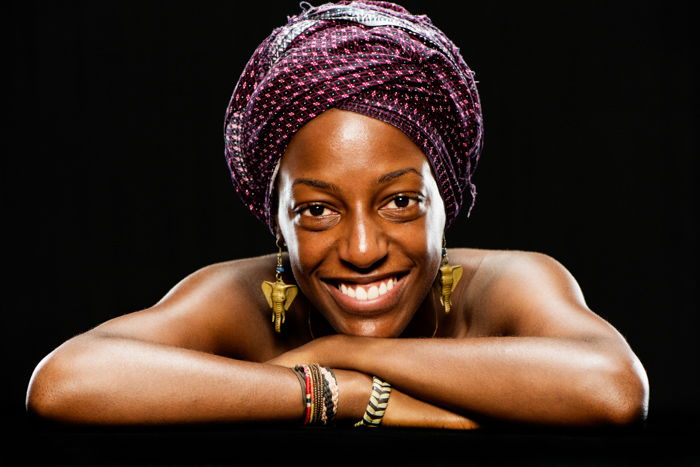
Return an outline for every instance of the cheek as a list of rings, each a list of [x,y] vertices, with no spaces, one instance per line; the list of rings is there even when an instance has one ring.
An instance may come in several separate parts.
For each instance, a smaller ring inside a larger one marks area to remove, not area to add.
[[[290,217],[288,207],[283,200],[284,198],[280,197],[281,200],[278,206],[277,223],[280,233],[286,245],[292,272],[297,282],[306,275],[303,272],[307,269],[301,260],[304,258],[308,260],[308,252],[304,251],[303,246],[303,242],[300,238],[294,226],[293,218]]]
[[[308,285],[312,274],[324,260],[328,255],[327,246],[325,246],[323,241],[319,241],[318,236],[311,238],[306,232],[298,232],[292,225],[284,239],[290,238],[287,242],[287,248],[290,260],[290,265],[297,284],[308,293],[310,290]],[[283,229],[283,236],[285,234]]]
[[[299,250],[298,246],[299,242],[297,234],[293,226],[292,220],[286,213],[286,208],[285,211],[278,210],[277,223],[281,235],[286,245],[289,256],[291,260],[298,258],[299,254],[298,250]],[[281,205],[279,209],[283,209]],[[281,212],[285,214],[279,214]]]
[[[295,239],[294,244],[289,246],[290,261],[292,262],[292,266],[295,271],[305,276],[312,270],[314,265],[317,261],[318,254],[317,249],[313,245],[313,243],[304,238],[304,235],[299,235],[295,232],[294,237]]]
[[[424,234],[422,236],[416,235],[411,247],[414,252],[414,257],[420,258],[419,263],[422,263],[422,268],[430,280],[436,274],[440,264],[442,255],[442,231],[437,228],[435,224],[431,224],[426,222]]]
[[[424,216],[418,221],[411,223],[397,225],[393,240],[399,245],[401,250],[413,260],[420,268],[422,277],[421,281],[431,282],[436,274],[441,262],[445,216],[441,200],[437,203],[429,204]]]
[[[428,248],[435,245],[438,245],[438,250],[442,248],[446,216],[442,207],[442,201],[437,208],[431,208],[426,217],[426,235]]]

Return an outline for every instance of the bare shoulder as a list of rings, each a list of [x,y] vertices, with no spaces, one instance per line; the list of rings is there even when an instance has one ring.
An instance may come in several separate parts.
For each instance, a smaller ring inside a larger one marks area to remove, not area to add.
[[[237,302],[242,298],[247,302],[251,297],[251,287],[257,282],[258,288],[260,280],[269,276],[270,264],[274,264],[273,254],[257,257],[233,260],[211,264],[201,268],[186,277],[174,286],[155,306],[172,306],[178,304],[187,298],[196,298],[210,301],[212,305],[217,303],[222,304]]]
[[[539,252],[514,250],[456,249],[450,251],[451,261],[464,265],[466,281],[461,295],[463,303],[473,325],[480,334],[548,336],[566,336],[599,335],[612,332],[612,327],[589,308],[577,280],[563,264],[551,256]]]
[[[274,264],[274,255],[214,263],[201,268],[181,280],[159,301],[151,307],[115,318],[97,327],[90,332],[139,339],[156,343],[248,359],[256,359],[256,348],[263,348],[260,344],[272,338],[266,318],[264,297],[259,293],[261,280],[270,280],[270,264]]]
[[[576,280],[563,264],[549,255],[540,252],[515,250],[471,249],[466,248],[450,250],[450,257],[463,266],[473,280],[470,283],[470,288],[481,295],[488,289],[501,285],[513,286],[517,283],[526,282],[528,286],[534,283],[538,285],[537,289],[553,287],[570,296],[585,305],[583,294]]]

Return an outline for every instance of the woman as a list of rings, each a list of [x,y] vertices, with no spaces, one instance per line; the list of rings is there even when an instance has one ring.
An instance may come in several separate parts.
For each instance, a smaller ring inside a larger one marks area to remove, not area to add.
[[[210,265],[184,279],[153,307],[113,319],[64,343],[36,367],[27,395],[28,408],[41,416],[62,421],[98,423],[172,423],[210,421],[411,426],[466,429],[502,422],[579,426],[632,424],[645,418],[649,389],[644,369],[621,335],[587,307],[574,277],[554,259],[539,253],[446,248],[445,230],[463,209],[469,214],[476,192],[471,179],[480,155],[483,137],[480,103],[473,75],[454,45],[427,19],[388,2],[355,1],[311,7],[303,2],[304,11],[273,32],[254,52],[234,91],[226,117],[226,155],[236,190],[253,214],[268,225],[278,248],[277,254]]]

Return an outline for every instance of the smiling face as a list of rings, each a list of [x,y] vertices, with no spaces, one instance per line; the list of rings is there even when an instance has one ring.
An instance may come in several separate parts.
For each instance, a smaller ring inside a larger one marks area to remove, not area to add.
[[[353,112],[331,109],[312,120],[294,135],[281,161],[277,182],[279,231],[287,244],[293,275],[304,294],[338,333],[380,337],[394,337],[401,334],[425,299],[434,281],[440,264],[445,215],[444,206],[428,161],[419,147],[398,129],[387,123]]]

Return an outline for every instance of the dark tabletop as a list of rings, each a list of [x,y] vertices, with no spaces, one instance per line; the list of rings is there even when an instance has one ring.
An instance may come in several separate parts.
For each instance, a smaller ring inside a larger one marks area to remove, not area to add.
[[[219,424],[214,425],[151,427],[111,427],[65,426],[41,423],[27,419],[19,422],[5,439],[10,443],[10,451],[5,450],[3,465],[307,465],[457,465],[608,466],[666,465],[700,466],[698,451],[699,425],[692,421],[663,421],[625,430],[576,430],[511,427],[470,431],[383,428],[371,429],[282,426],[246,426]]]

